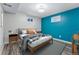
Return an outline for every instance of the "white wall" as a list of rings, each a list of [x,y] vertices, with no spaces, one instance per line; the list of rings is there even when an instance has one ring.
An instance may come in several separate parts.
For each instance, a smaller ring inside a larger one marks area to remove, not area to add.
[[[3,41],[3,11],[1,7],[1,3],[0,5],[0,54],[1,54],[4,46]]]
[[[15,33],[16,33],[16,29],[21,28],[34,28],[38,31],[41,31],[41,19],[37,17],[31,17],[33,18],[33,22],[28,22],[27,19],[32,16],[28,16],[25,14],[19,13],[13,14],[9,14],[5,13],[4,16],[4,32],[5,30],[4,34],[5,38],[4,36],[5,40],[5,42],[8,42],[8,31],[11,30]]]

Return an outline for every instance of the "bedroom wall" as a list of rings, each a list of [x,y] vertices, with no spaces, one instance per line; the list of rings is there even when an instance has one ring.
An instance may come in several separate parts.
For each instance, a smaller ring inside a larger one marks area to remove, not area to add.
[[[20,28],[34,28],[38,31],[41,31],[41,18],[31,16],[27,16],[26,14],[21,13],[11,14],[5,13],[4,16],[4,32],[5,30],[4,35],[5,42],[9,43],[8,42],[8,31],[10,30],[15,33],[16,33],[17,29]],[[26,20],[30,17],[34,18],[33,19],[33,22],[29,22]]]
[[[71,42],[72,40],[72,35],[75,34],[79,33],[79,8],[74,8],[76,9],[69,10],[64,12],[58,13],[54,15],[52,15],[42,18],[42,23],[41,21],[42,25],[41,24],[42,27],[42,33],[49,34],[56,38],[59,38],[63,40]],[[51,17],[56,16],[59,15],[61,16],[61,21],[56,23],[51,23]]]

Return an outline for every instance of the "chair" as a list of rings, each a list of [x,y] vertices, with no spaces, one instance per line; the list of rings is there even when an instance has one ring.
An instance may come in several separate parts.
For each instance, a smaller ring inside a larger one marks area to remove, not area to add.
[[[77,45],[75,43],[76,40],[79,40],[79,35],[78,34],[74,34],[73,36],[72,47],[72,54],[77,54],[78,50],[77,52]]]

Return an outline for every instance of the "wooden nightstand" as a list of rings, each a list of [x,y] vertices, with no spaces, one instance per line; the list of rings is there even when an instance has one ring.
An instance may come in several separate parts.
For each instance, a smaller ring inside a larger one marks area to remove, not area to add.
[[[9,43],[17,43],[18,39],[18,34],[10,34],[9,37]]]

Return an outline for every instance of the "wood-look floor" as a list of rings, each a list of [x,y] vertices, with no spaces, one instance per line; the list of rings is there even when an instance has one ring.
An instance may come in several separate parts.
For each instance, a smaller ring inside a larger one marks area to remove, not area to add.
[[[72,45],[69,44],[68,43],[62,53],[62,55],[72,55]]]
[[[6,44],[4,47],[2,54],[3,55],[21,55],[20,50],[20,48],[19,48],[17,43],[13,44],[9,45],[11,44]],[[71,54],[72,48],[71,50],[71,45],[66,45],[66,46],[63,52],[62,51],[62,55],[71,55],[72,53]]]
[[[20,55],[20,50],[18,46],[18,44],[14,43],[16,44],[13,44],[9,45],[11,44],[6,44],[4,47],[2,54],[3,55]]]

